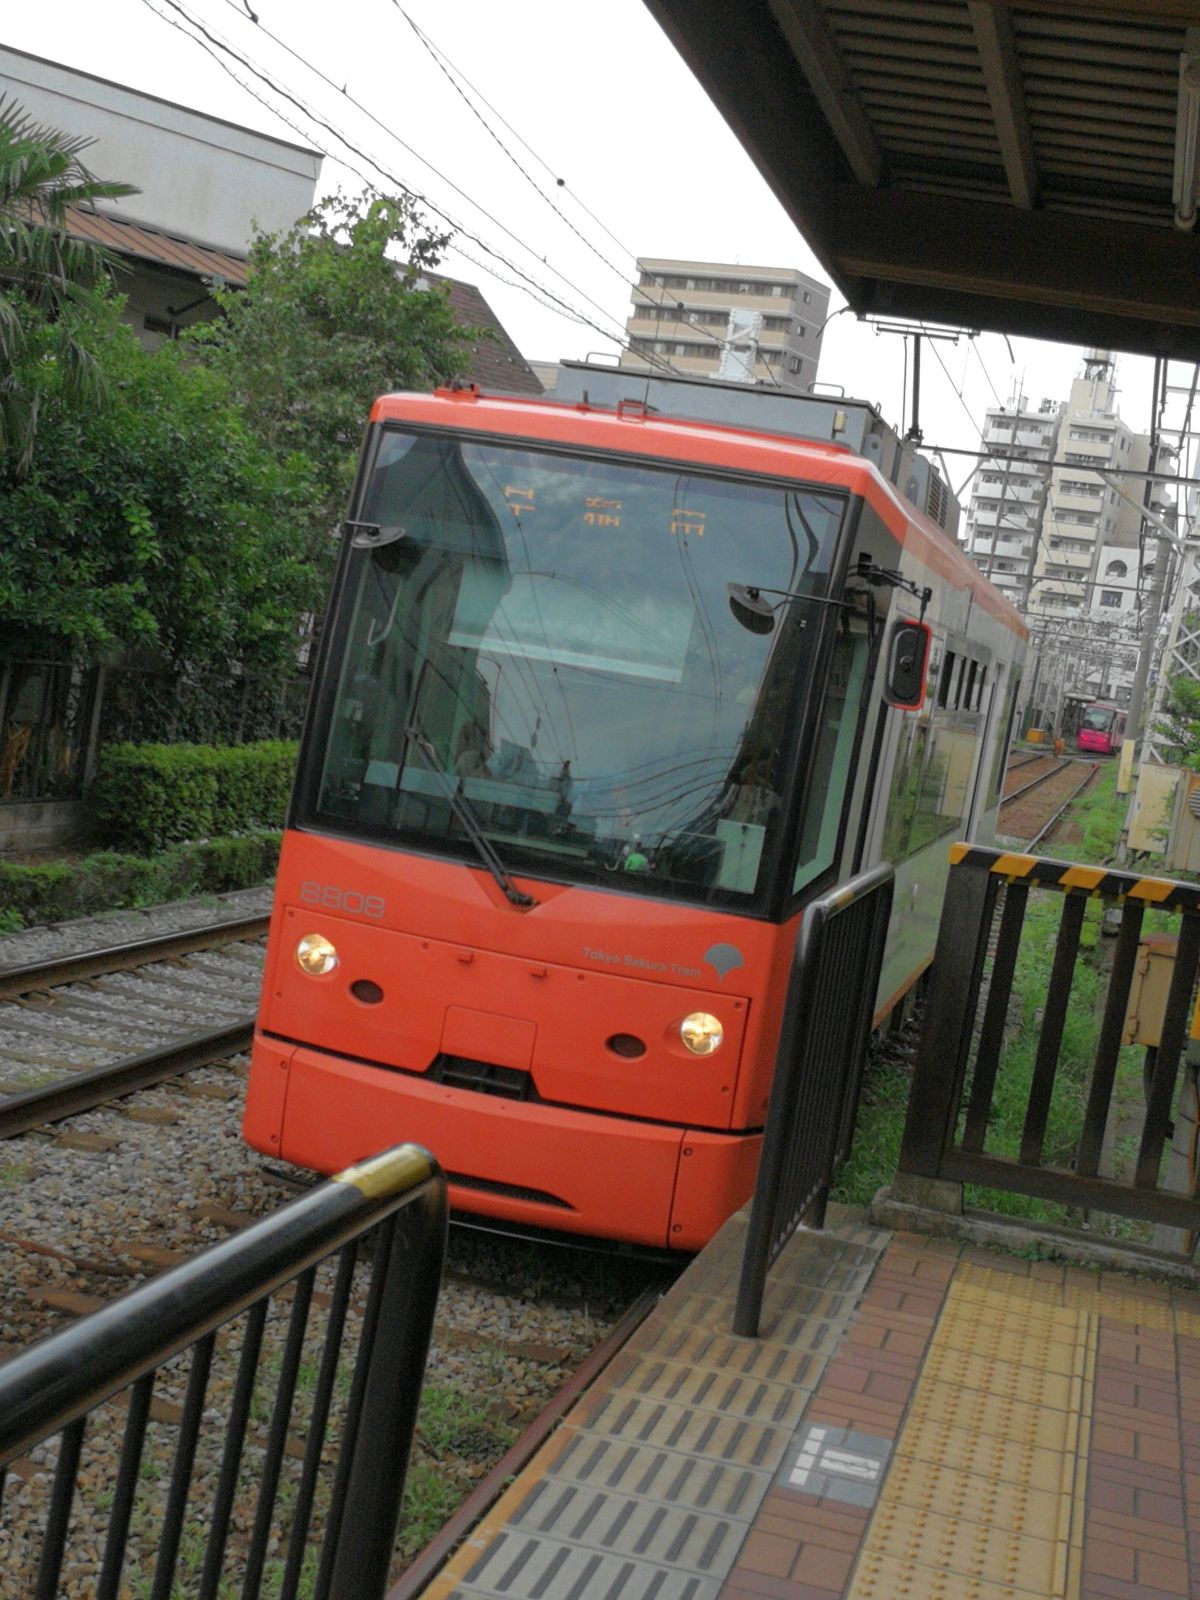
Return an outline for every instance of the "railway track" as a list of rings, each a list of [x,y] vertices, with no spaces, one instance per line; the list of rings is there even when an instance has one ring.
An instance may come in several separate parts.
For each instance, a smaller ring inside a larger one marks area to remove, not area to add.
[[[1067,796],[1029,843],[1028,847],[1031,851],[1047,839],[1063,819],[1073,803],[1095,778],[1099,768],[1096,763],[1092,763],[1089,769],[1075,787]]]
[[[38,962],[0,966],[0,1002],[70,983],[177,959],[198,951],[220,948],[231,943],[257,940],[265,937],[270,922],[267,915],[254,915],[59,956]]]
[[[4,971],[0,1068],[28,1070],[33,1023],[43,1026],[41,1057],[60,1061],[54,1080],[0,1096],[0,1243],[0,1358],[118,1295],[139,1279],[162,1270],[281,1203],[280,1188],[240,1138],[240,1047],[248,1040],[262,951],[247,941],[261,932],[264,918],[198,931],[183,949],[174,937]],[[407,1527],[400,1562],[416,1556],[448,1515],[477,1489],[485,1500],[586,1381],[590,1351],[619,1340],[622,1318],[641,1315],[663,1285],[662,1264],[598,1256],[455,1230],[427,1374],[432,1408],[418,1432],[411,1476],[417,1502],[435,1508]],[[17,1464],[0,1519],[0,1564],[17,1592],[32,1592],[25,1530],[42,1524],[57,1447],[53,1441]],[[94,1420],[100,1468],[80,1478],[81,1534],[61,1593],[81,1598],[95,1590],[88,1549],[102,1526],[124,1418],[119,1409]],[[186,1366],[162,1373],[147,1445],[147,1482],[168,1483],[187,1377]],[[114,1050],[145,1025],[155,1031],[203,1012],[212,1024],[215,999],[243,1014],[181,1038],[178,1031],[131,1056]],[[282,1357],[290,1305],[285,1299],[267,1316],[262,1359],[269,1373]],[[116,1058],[67,1071],[72,1039]],[[131,1540],[126,1578],[139,1581],[151,1570],[153,1553]],[[218,1410],[227,1402],[223,1345],[217,1351],[209,1403]],[[197,1476],[216,1469],[202,1445]],[[298,1440],[285,1465],[291,1473],[301,1456]]]
[[[178,1075],[221,1062],[249,1048],[267,917],[251,916],[0,970],[0,1138],[11,1138],[40,1125],[54,1123]],[[124,1054],[131,1039],[141,1042],[148,1047]]]
[[[1094,778],[1099,769],[1096,763],[1082,763],[1071,758],[1039,758],[1049,763],[1032,777],[1007,788],[1000,809],[998,833],[1006,838],[1022,841],[1025,849],[1032,850],[1047,839],[1074,801]]]
[[[0,1194],[0,1339],[5,1355],[114,1298],[142,1277],[161,1271],[281,1203],[281,1196],[240,1138],[239,1100],[200,1098],[187,1102],[183,1118],[170,1124],[134,1120],[113,1104],[76,1119],[67,1141],[32,1132],[8,1141]],[[434,1331],[423,1410],[410,1471],[412,1508],[402,1529],[397,1571],[420,1553],[460,1503],[489,1501],[587,1381],[591,1352],[606,1342],[608,1355],[624,1336],[623,1319],[641,1317],[663,1286],[662,1267],[471,1234],[454,1233]],[[125,1417],[122,1408],[103,1408],[89,1426],[89,1468],[78,1480],[76,1522],[62,1594],[84,1600],[96,1583],[88,1562],[102,1530]],[[33,1593],[26,1530],[41,1527],[58,1449],[53,1441],[15,1464],[0,1518],[0,1564],[14,1593]],[[147,1506],[167,1491],[184,1403],[189,1369],[185,1361],[164,1367],[157,1384],[142,1476]],[[230,1403],[241,1336],[239,1323],[217,1342],[205,1413],[223,1417]],[[260,1366],[268,1397],[289,1336],[290,1297],[273,1300],[264,1328]],[[303,1356],[314,1368],[332,1277],[321,1269]],[[212,1484],[223,1445],[222,1428],[201,1436],[194,1481]],[[154,1552],[134,1530],[125,1574],[132,1592],[153,1571]],[[305,1443],[302,1431],[288,1439],[282,1495],[296,1483]],[[352,1295],[345,1360],[350,1360],[366,1284]],[[252,1429],[246,1447],[251,1477],[265,1440],[265,1424]],[[138,1096],[135,1109],[164,1103],[161,1086]],[[230,1573],[240,1583],[237,1538],[231,1548]]]

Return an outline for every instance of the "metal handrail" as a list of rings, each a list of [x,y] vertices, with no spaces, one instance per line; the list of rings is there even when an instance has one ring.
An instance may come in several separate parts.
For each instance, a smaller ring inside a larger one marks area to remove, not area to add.
[[[894,873],[886,863],[862,873],[805,907],[796,943],[735,1310],[734,1333],[756,1337],[769,1268],[807,1214],[821,1228],[833,1175],[849,1151],[891,907]],[[838,946],[831,943],[831,930],[849,932]],[[844,915],[856,907],[863,908],[848,924]]]
[[[231,1402],[218,1514],[213,1511],[205,1582],[218,1580],[268,1299],[291,1282],[296,1286],[287,1342],[298,1366],[317,1266],[335,1251],[343,1254],[326,1335],[327,1409],[359,1240],[370,1232],[374,1245],[371,1284],[345,1419],[316,1592],[328,1600],[370,1600],[385,1588],[446,1245],[448,1218],[445,1178],[433,1157],[415,1145],[401,1145],[354,1167],[7,1361],[0,1369],[0,1494],[4,1468],[30,1448],[61,1432],[62,1437],[36,1592],[51,1597],[57,1592],[86,1417],[95,1408],[132,1385],[125,1436],[97,1597],[116,1596],[155,1371],[189,1347],[194,1353],[152,1593],[169,1595],[217,1328],[248,1311],[238,1383],[246,1403]],[[295,1381],[285,1352],[261,1480],[258,1514],[248,1565],[258,1544],[266,1548]],[[328,1410],[310,1429],[301,1496],[310,1510]]]

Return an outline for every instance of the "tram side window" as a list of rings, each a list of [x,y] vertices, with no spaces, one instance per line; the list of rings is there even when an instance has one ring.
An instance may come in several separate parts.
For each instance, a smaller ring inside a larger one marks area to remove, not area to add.
[[[930,695],[939,707],[945,707],[949,697],[956,659],[954,652],[947,652],[944,663],[938,675],[937,690],[936,696]],[[930,675],[934,673],[934,665],[931,660]]]
[[[823,705],[813,761],[806,786],[807,800],[792,891],[798,892],[833,864],[840,828],[844,799],[851,772],[856,735],[862,706],[862,693],[870,644],[864,633],[838,636]]]
[[[931,695],[921,715],[906,714],[902,725],[889,796],[884,838],[884,857],[894,863],[902,861],[943,836],[961,828],[967,816],[971,798],[971,784],[982,719],[979,706],[985,675],[983,663],[947,650],[935,697]]]
[[[998,743],[994,754],[989,793],[993,802],[999,798],[1005,774],[1008,753],[1013,734],[1013,725],[1020,682],[1019,676],[1014,673],[1010,678],[1003,709],[998,727],[999,731]]]

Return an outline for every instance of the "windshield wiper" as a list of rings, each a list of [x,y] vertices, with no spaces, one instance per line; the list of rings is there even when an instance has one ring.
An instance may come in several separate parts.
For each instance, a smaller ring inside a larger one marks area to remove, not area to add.
[[[443,781],[447,800],[466,832],[481,859],[509,901],[519,907],[530,907],[539,903],[534,897],[519,889],[505,868],[493,845],[486,835],[474,811],[451,776],[442,770],[434,745],[419,729],[411,726],[406,729],[406,739],[414,744],[424,755],[439,779]]]

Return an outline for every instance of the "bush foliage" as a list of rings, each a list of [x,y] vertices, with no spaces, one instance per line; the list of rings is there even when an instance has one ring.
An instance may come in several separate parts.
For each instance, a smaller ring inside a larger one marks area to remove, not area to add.
[[[269,830],[233,837],[183,843],[150,857],[104,850],[78,861],[20,864],[0,861],[0,930],[173,900],[204,892],[222,893],[264,882],[275,872],[281,835]]]
[[[175,843],[281,827],[296,761],[296,745],[290,741],[266,741],[230,748],[192,745],[113,745],[101,751],[91,796],[91,809],[108,843],[125,850],[156,851]]]

